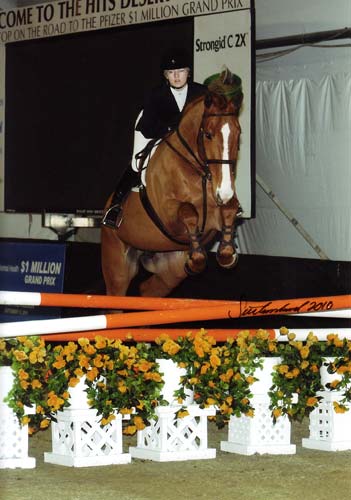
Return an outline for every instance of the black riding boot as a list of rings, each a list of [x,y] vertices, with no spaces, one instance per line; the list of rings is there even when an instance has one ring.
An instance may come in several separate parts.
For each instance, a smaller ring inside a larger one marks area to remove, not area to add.
[[[138,185],[139,181],[139,174],[136,172],[129,166],[124,173],[117,186],[112,198],[110,206],[104,215],[101,222],[102,225],[111,228],[115,229],[119,224],[121,219],[122,209],[122,203],[125,198],[134,186]]]

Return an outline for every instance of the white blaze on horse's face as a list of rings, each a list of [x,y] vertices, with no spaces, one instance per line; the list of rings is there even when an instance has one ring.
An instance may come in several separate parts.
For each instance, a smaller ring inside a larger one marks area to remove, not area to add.
[[[216,193],[217,201],[221,204],[225,204],[229,202],[234,195],[234,192],[231,180],[231,165],[223,163],[221,167],[222,172],[222,176],[221,183],[217,188]],[[223,145],[222,160],[229,160],[229,142],[230,128],[227,122],[222,126],[221,130],[223,141]]]

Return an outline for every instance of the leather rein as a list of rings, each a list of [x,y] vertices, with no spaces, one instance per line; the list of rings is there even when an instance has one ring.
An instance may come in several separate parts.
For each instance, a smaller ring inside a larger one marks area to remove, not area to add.
[[[236,116],[235,112],[225,112],[221,113],[203,113],[202,122],[198,134],[197,140],[200,157],[197,156],[184,137],[181,133],[178,126],[176,130],[176,134],[185,150],[189,153],[194,162],[192,161],[168,141],[168,136],[163,140],[169,148],[189,164],[202,179],[202,183],[203,217],[201,229],[199,233],[200,238],[203,234],[205,229],[207,218],[207,182],[212,180],[212,176],[209,167],[210,164],[228,164],[235,168],[236,164],[236,160],[212,159],[207,159],[204,143],[204,136],[211,139],[211,135],[204,130],[203,123],[204,119],[208,117],[216,116],[220,117],[225,116]],[[146,211],[151,219],[162,233],[170,240],[181,245],[188,246],[188,243],[177,239],[171,235],[156,212],[147,195],[146,187],[142,185],[139,190],[141,201]]]

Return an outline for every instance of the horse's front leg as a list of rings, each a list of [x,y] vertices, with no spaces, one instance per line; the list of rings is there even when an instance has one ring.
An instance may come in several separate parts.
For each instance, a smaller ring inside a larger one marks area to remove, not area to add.
[[[200,238],[200,234],[198,225],[199,221],[199,215],[195,207],[190,203],[182,203],[178,210],[178,218],[185,226],[190,242],[190,251],[184,268],[187,274],[192,275],[200,273],[205,269],[207,262],[207,257],[206,252],[201,245]]]
[[[235,195],[230,202],[220,208],[222,220],[222,228],[221,237],[217,251],[216,258],[220,266],[227,269],[232,268],[238,263],[238,255],[235,248],[234,239],[235,224],[237,215],[240,209],[240,203]]]

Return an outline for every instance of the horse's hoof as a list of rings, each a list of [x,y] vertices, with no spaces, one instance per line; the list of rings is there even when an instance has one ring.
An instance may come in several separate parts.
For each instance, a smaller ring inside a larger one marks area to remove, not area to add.
[[[221,257],[221,256],[217,254],[216,258],[218,263],[222,268],[226,269],[230,269],[234,268],[237,264],[239,259],[239,255],[236,253],[234,253],[232,257],[232,260],[228,263],[223,263],[220,261]]]
[[[199,273],[192,270],[189,265],[187,261],[184,266],[184,270],[186,274],[190,277],[195,276]]]

